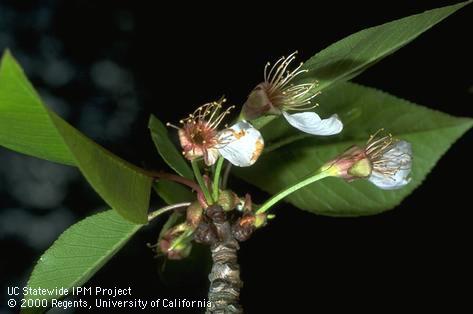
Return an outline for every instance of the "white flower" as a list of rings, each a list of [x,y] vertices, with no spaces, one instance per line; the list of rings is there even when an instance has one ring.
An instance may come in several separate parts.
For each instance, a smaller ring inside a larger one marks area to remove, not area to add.
[[[295,59],[296,51],[287,57],[282,57],[268,70],[270,63],[267,63],[264,70],[264,82],[258,84],[250,94],[243,108],[243,113],[246,118],[250,119],[254,119],[265,114],[282,114],[288,122],[290,124],[301,131],[315,135],[331,135],[336,134],[342,131],[343,125],[337,115],[333,115],[329,118],[323,119],[318,115],[310,110],[318,106],[318,104],[312,104],[312,99],[321,93],[312,91],[317,86],[317,82],[311,83],[304,83],[295,85],[290,82],[300,74],[308,71],[306,70],[300,70],[302,63],[292,71],[288,71],[289,64]],[[291,111],[304,111],[298,113],[290,114]]]
[[[323,167],[325,171],[329,171],[331,175],[342,178],[350,182],[356,179],[363,178],[367,179],[381,189],[389,190],[401,188],[410,182],[409,176],[412,168],[412,151],[411,144],[405,141],[400,141],[394,138],[390,135],[382,137],[377,137],[377,134],[383,130],[380,130],[372,135],[364,147],[353,146],[348,149],[342,154],[330,161]]]
[[[381,189],[390,190],[400,188],[408,184],[411,180],[409,176],[411,171],[412,163],[412,151],[411,144],[405,141],[394,141],[385,139],[384,142],[381,142],[376,145],[381,145],[377,149],[375,145],[371,147],[368,145],[366,150],[373,167],[371,174],[368,179],[370,181]]]
[[[254,164],[262,152],[264,147],[264,142],[261,133],[246,121],[240,121],[229,128],[220,132],[220,140],[223,145],[218,150],[222,156],[234,165],[241,167],[250,166]]]
[[[220,110],[225,99],[216,102],[208,103],[200,107],[191,114],[185,119],[181,120],[182,127],[178,127],[168,123],[167,125],[178,129],[179,139],[183,150],[183,154],[187,159],[192,160],[203,157],[205,164],[209,166],[214,164],[220,155],[236,166],[244,167],[253,165],[260,155],[264,147],[264,142],[261,133],[246,121],[241,121],[226,129],[219,131],[218,127],[224,118],[229,113],[233,106],[220,113]]]

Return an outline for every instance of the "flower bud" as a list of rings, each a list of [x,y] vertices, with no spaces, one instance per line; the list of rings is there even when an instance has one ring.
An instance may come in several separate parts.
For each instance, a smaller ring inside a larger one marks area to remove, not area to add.
[[[192,243],[188,242],[181,242],[176,245],[170,250],[168,250],[167,255],[167,257],[171,260],[180,260],[185,258],[189,256],[192,249]]]
[[[255,219],[254,224],[255,228],[259,228],[264,226],[265,225],[267,221],[267,217],[266,213],[255,214]]]
[[[159,250],[169,258],[169,259],[176,260],[182,259],[186,257],[190,254],[192,246],[191,241],[192,237],[185,235],[191,230],[190,227],[187,223],[182,223],[168,230],[159,240],[158,244]]]
[[[237,240],[241,242],[249,239],[253,232],[257,229],[264,226],[267,221],[267,217],[266,213],[255,214],[251,213],[247,213],[238,219],[232,227],[232,231],[233,235]]]
[[[239,198],[238,197],[233,191],[228,190],[224,190],[219,193],[218,204],[222,207],[224,211],[230,211],[236,208],[236,207],[240,202]]]
[[[199,202],[193,202],[187,209],[187,213],[186,220],[189,225],[194,229],[197,227],[202,219],[203,212],[203,208],[201,206]]]

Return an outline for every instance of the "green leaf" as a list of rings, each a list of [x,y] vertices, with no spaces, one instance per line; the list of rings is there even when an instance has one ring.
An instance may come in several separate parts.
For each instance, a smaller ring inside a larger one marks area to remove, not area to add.
[[[189,189],[179,184],[172,181],[166,180],[160,180],[153,185],[156,192],[167,204],[171,204],[183,202],[190,202],[195,201],[196,197]]]
[[[191,169],[186,161],[169,138],[167,130],[163,123],[153,115],[151,115],[148,126],[151,132],[152,138],[159,153],[164,160],[174,171],[180,175],[193,180],[193,173]]]
[[[122,218],[115,211],[110,210],[91,216],[75,224],[65,231],[41,257],[34,268],[27,286],[34,289],[40,288],[49,289],[55,293],[45,296],[26,295],[25,299],[45,299],[62,298],[54,292],[54,288],[67,288],[70,296],[72,287],[78,287],[85,283],[123,247],[127,242],[143,225],[133,224]],[[32,313],[43,312],[45,308],[28,308],[22,310],[22,313]]]
[[[325,90],[336,83],[350,80],[385,57],[393,53],[453,13],[472,2],[471,0],[466,2],[427,11],[423,13],[411,16],[359,31],[331,45],[318,53],[305,62],[302,69],[309,71],[294,79],[294,84],[307,83],[318,81],[318,86],[311,91],[315,92]],[[263,116],[251,121],[256,128],[261,129],[265,127],[277,117],[275,116]],[[275,134],[270,134],[273,139]]]
[[[25,154],[72,166],[77,166],[91,185],[107,204],[117,211],[125,218],[136,223],[146,223],[152,179],[144,174],[143,170],[117,157],[85,136],[45,106],[17,63],[7,50],[2,59],[0,73],[0,145]]]
[[[301,135],[290,142],[284,136],[287,125],[279,120],[267,127],[266,133],[279,133],[280,139],[283,143],[273,143],[275,149],[263,155],[253,167],[236,169],[238,176],[270,193],[275,193],[299,181],[299,179],[318,169],[324,163],[354,144],[362,144],[367,141],[369,135],[382,128],[399,138],[412,142],[413,152],[412,180],[406,187],[393,191],[386,191],[379,189],[366,180],[359,180],[349,183],[337,178],[327,178],[313,184],[289,196],[287,200],[299,208],[320,214],[334,216],[355,216],[376,214],[395,207],[419,185],[441,157],[457,139],[473,125],[473,119],[455,117],[414,104],[374,89],[349,83],[341,83],[321,95],[321,101],[324,105],[318,111],[331,111],[341,113],[342,119],[348,121],[342,134],[335,137],[318,137]]]
[[[380,60],[396,51],[450,15],[471,2],[470,1],[431,10],[360,31],[345,38],[333,44],[320,52],[305,62],[303,68],[310,71],[301,77],[301,81],[310,81],[319,80],[318,90],[322,90],[335,83],[348,80],[359,74],[367,68]]]

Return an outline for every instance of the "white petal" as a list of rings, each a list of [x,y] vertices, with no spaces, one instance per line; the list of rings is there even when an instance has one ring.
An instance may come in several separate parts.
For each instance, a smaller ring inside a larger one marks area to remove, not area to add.
[[[408,165],[409,169],[411,167],[412,159],[412,148],[410,143],[405,141],[397,141],[391,149],[383,154],[383,159],[387,159],[395,165],[400,166]]]
[[[378,187],[385,190],[391,190],[398,189],[406,185],[410,182],[409,173],[408,171],[400,170],[392,177],[388,177],[377,172],[373,171],[368,180],[370,181]]]
[[[382,158],[387,160],[386,165],[390,168],[399,169],[394,176],[386,176],[374,170],[369,178],[369,180],[381,189],[390,190],[401,188],[410,182],[410,175],[412,163],[412,151],[411,144],[405,141],[398,141],[393,147],[393,148],[385,153]]]
[[[219,156],[219,152],[217,149],[211,148],[212,149],[207,149],[204,153],[204,161],[207,166],[211,166],[211,165],[215,164],[215,163]]]
[[[264,142],[261,133],[246,121],[241,121],[227,129],[220,132],[219,136],[219,140],[222,146],[218,148],[220,154],[234,165],[241,167],[245,167],[253,165],[260,155],[264,147]]]
[[[330,135],[337,134],[341,132],[343,128],[343,124],[342,123],[336,114],[327,119],[321,119],[320,116],[313,112],[304,112],[292,114],[283,111],[284,116],[290,125],[304,132],[315,135]]]

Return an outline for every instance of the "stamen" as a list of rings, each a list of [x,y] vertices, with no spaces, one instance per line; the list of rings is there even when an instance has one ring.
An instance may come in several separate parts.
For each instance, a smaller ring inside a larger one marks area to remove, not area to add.
[[[365,153],[369,158],[373,167],[373,171],[374,171],[383,176],[395,180],[395,175],[402,169],[409,170],[409,164],[410,156],[408,153],[400,152],[400,154],[392,154],[387,158],[385,154],[393,149],[394,145],[400,140],[393,138],[392,133],[385,136],[379,137],[380,132],[384,131],[384,129],[380,129],[370,136],[365,147]]]
[[[310,102],[306,102],[301,104],[296,107],[293,107],[289,110],[296,111],[308,111],[313,109],[319,106],[319,104],[317,103],[312,105]]]
[[[272,67],[270,70],[268,75],[267,76],[267,80],[264,80],[269,83],[270,83],[271,77],[273,72],[277,67],[279,63],[285,60],[285,57],[284,56],[282,57],[276,61],[276,62]]]
[[[230,106],[222,113],[218,116],[216,117],[215,121],[211,122],[210,125],[211,128],[216,128],[229,113],[230,115],[230,111],[236,106]]]
[[[168,122],[166,124],[167,127],[171,127],[176,129],[178,130],[181,128],[177,126]]]
[[[216,114],[217,114],[221,107],[220,104],[218,104],[214,102],[213,105],[214,108],[211,115],[208,119],[209,124],[212,124],[212,120]]]
[[[293,79],[298,75],[304,73],[308,72],[308,70],[298,70],[302,67],[303,63],[300,63],[298,67],[297,67],[291,72],[286,72],[286,77],[282,77],[277,83],[274,87],[275,89],[279,88],[283,88]],[[288,63],[286,67],[289,65]]]
[[[287,70],[292,62],[296,58],[297,50],[287,57],[283,57],[277,60],[275,64],[270,69],[270,65],[269,61],[265,66],[264,71],[264,79],[268,89],[266,91],[274,106],[288,110],[297,110],[299,111],[312,109],[318,105],[311,105],[311,100],[320,94],[320,91],[312,92],[313,88],[318,86],[318,82],[308,83],[304,83],[295,85],[291,83],[298,75],[308,72],[308,69],[301,69],[304,63],[301,63],[291,71]]]
[[[381,128],[377,130],[374,134],[370,135],[369,140],[367,142],[367,148],[369,148],[372,141],[380,132],[384,131],[384,128]]]
[[[271,63],[267,62],[264,68],[264,81],[267,82],[267,76],[268,78],[267,73],[267,68],[271,65],[269,64]]]
[[[279,83],[283,78],[287,68],[291,62],[295,59],[295,53],[293,53],[283,62],[280,65],[276,71],[273,78],[271,79],[270,84],[271,86],[275,86],[275,87],[279,85]],[[289,73],[286,74],[289,76]]]

